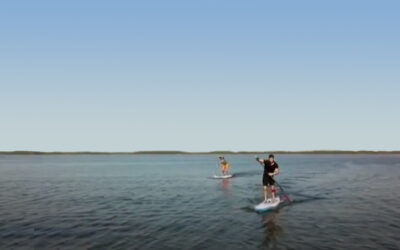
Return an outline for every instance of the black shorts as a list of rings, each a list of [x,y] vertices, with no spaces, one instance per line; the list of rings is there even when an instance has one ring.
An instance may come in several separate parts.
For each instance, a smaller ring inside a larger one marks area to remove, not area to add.
[[[266,174],[267,175],[263,175],[263,185],[266,186],[271,186],[275,184],[275,183],[274,179],[270,176]]]

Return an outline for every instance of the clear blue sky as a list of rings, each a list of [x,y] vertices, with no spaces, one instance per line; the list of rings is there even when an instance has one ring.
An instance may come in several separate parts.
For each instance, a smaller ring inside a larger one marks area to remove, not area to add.
[[[2,1],[0,8],[0,150],[78,151],[82,150],[103,151],[166,150],[206,151],[215,150],[311,150],[315,149],[370,150],[400,150],[400,1],[390,1],[153,1],[11,1]]]

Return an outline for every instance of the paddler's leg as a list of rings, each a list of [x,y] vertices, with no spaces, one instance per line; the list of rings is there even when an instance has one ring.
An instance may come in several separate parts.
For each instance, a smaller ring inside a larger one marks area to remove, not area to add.
[[[269,197],[271,197],[271,185],[268,185],[267,188],[267,197],[271,198]],[[272,199],[268,199],[269,202],[271,202],[271,200]]]
[[[267,185],[268,187],[268,179],[266,174],[264,174],[263,177],[262,181],[263,183],[264,198],[264,202],[267,202],[268,194]]]
[[[272,202],[276,201],[275,200],[275,193],[276,191],[275,182],[274,180],[271,176],[270,180],[271,194],[272,198]]]
[[[272,194],[271,190],[272,192],[271,188],[273,184],[273,181],[271,177],[270,176],[266,176],[266,180],[267,192],[267,197],[268,197],[270,198],[266,201],[271,202],[272,202],[271,195],[272,197],[271,192]]]
[[[275,200],[275,194],[276,190],[274,185],[271,186],[271,190],[272,202],[276,201]]]
[[[268,191],[267,190],[267,186],[263,186],[264,192],[264,202],[268,201],[267,200],[268,194],[267,196]]]

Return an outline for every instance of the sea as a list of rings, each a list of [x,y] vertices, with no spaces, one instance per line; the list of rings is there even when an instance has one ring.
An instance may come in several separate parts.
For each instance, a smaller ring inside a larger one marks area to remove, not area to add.
[[[278,192],[290,198],[274,210],[258,214],[253,207],[262,201],[262,169],[252,155],[224,155],[230,164],[233,178],[224,180],[211,178],[219,172],[216,155],[89,155],[0,155],[0,249],[217,249],[361,249],[400,249],[400,155],[319,155],[275,155],[281,172],[275,179],[281,187]]]

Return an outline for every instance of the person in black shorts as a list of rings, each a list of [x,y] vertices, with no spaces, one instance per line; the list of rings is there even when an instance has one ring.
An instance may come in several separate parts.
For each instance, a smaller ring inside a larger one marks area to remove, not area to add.
[[[275,182],[273,178],[275,176],[279,174],[279,166],[277,162],[275,162],[273,153],[272,155],[271,153],[268,158],[269,159],[261,159],[257,157],[256,156],[256,160],[264,167],[263,179],[264,197],[264,202],[273,202],[275,199],[275,193],[276,191],[275,186]],[[268,200],[268,197],[272,197],[270,198]]]

